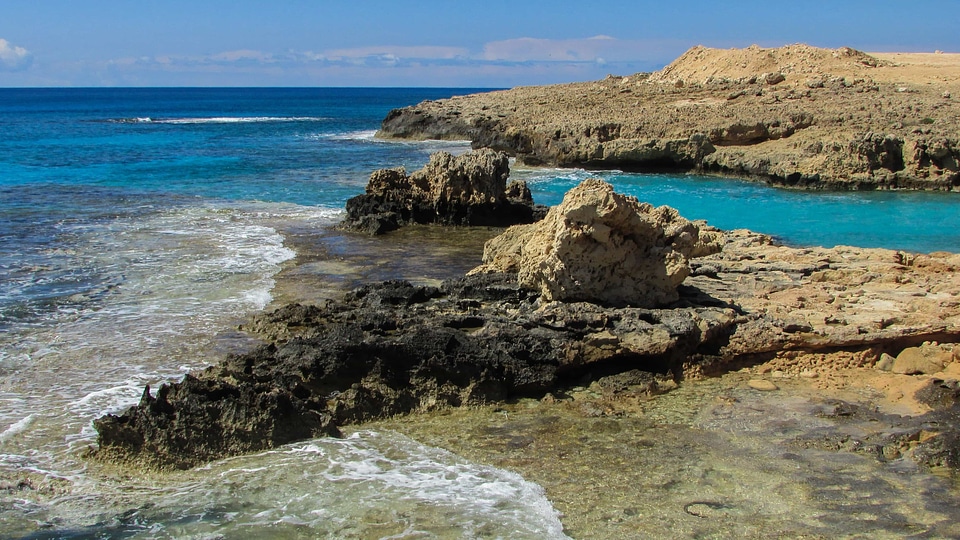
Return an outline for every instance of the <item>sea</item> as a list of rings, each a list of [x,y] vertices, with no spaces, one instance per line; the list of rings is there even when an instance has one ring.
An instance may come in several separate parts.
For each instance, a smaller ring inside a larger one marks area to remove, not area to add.
[[[361,193],[372,170],[387,167],[420,168],[435,151],[466,152],[470,144],[456,141],[384,141],[373,136],[390,109],[485,89],[443,88],[68,88],[62,89],[0,89],[0,538],[566,538],[560,516],[540,486],[511,471],[475,463],[391,431],[354,430],[346,438],[305,441],[255,455],[230,458],[184,472],[164,474],[102,467],[84,457],[97,440],[91,421],[137,403],[145,386],[174,380],[251,346],[252,339],[236,329],[247,317],[275,303],[278,275],[305,261],[299,273],[352,275],[350,249],[382,252],[373,266],[390,267],[406,255],[387,249],[389,236],[378,247],[331,233],[349,197]],[[587,177],[602,177],[622,192],[725,229],[746,228],[772,235],[788,245],[884,247],[913,252],[960,251],[960,194],[900,192],[797,192],[741,180],[695,176],[513,167],[512,178],[527,180],[537,203],[557,204],[567,190]],[[478,263],[459,254],[428,264],[437,280]],[[335,263],[317,264],[323,253],[340,253]]]

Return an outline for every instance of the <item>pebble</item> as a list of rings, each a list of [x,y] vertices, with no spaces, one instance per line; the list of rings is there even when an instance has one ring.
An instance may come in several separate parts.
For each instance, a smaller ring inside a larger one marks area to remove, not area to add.
[[[761,391],[771,391],[778,390],[778,386],[772,382],[767,380],[761,379],[752,379],[748,381],[747,385],[751,388]]]

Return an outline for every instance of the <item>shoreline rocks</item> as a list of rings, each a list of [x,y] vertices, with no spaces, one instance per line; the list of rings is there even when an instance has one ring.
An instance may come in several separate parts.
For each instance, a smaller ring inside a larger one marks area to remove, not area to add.
[[[960,254],[908,255],[900,252],[839,247],[796,249],[776,245],[769,237],[745,231],[720,232],[698,225],[696,239],[684,219],[671,215],[654,246],[664,246],[673,224],[690,237],[681,242],[691,248],[690,274],[675,291],[676,301],[652,308],[613,306],[587,301],[559,301],[538,287],[521,284],[519,263],[498,272],[488,268],[434,287],[419,287],[398,280],[367,285],[318,307],[294,304],[257,316],[245,329],[268,342],[249,354],[229,356],[221,363],[152,392],[148,387],[137,407],[96,420],[100,459],[135,462],[158,468],[187,468],[218,457],[262,450],[304,438],[337,434],[338,427],[406,413],[548,395],[575,384],[621,374],[650,373],[659,383],[645,386],[649,394],[669,389],[673,383],[764,362],[810,371],[820,365],[810,359],[843,355],[850,367],[874,365],[885,355],[908,358],[918,346],[946,371],[954,369],[957,356],[934,351],[923,342],[960,342]],[[938,429],[936,459],[956,467],[958,424],[944,423]],[[956,379],[942,379],[931,392],[941,411],[956,410],[960,393]],[[572,230],[584,227],[581,221],[566,224]]]
[[[895,189],[960,190],[960,101],[947,96],[960,94],[960,62],[931,64],[899,54],[893,62],[848,48],[822,49],[799,44],[778,48],[714,49],[695,47],[659,72],[621,77],[611,76],[601,81],[513,89],[427,102],[388,113],[377,135],[382,138],[471,140],[474,146],[506,151],[523,164],[637,171],[687,171],[759,179],[776,185],[809,189]]]
[[[519,223],[530,223],[541,217],[545,209],[534,205],[530,191],[523,182],[506,183],[509,173],[508,155],[485,148],[459,156],[453,156],[446,152],[434,153],[425,167],[409,175],[403,168],[381,169],[372,173],[364,194],[349,199],[346,204],[347,216],[340,227],[372,234],[381,234],[411,223],[471,226],[507,226]]]

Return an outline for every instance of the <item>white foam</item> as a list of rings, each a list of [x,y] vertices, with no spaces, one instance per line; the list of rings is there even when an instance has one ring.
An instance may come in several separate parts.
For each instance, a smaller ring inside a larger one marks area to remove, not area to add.
[[[405,528],[394,532],[399,539],[413,529],[430,538],[440,530],[442,538],[458,532],[457,537],[533,538],[566,539],[558,516],[541,487],[509,471],[470,462],[444,450],[426,446],[398,433],[363,430],[342,439],[318,439],[252,455],[229,458],[197,468],[185,484],[168,484],[166,497],[152,497],[164,511],[185,515],[198,513],[212,504],[224,507],[236,504],[235,498],[242,497],[244,511],[234,516],[231,525],[242,531],[296,524],[310,527],[318,537],[365,537],[364,528],[387,520]],[[164,508],[168,505],[182,505],[190,499],[191,508]],[[258,486],[256,491],[246,490],[241,486]]]
[[[380,139],[375,137],[377,130],[362,130],[346,132],[326,133],[316,135],[312,138],[342,141],[356,141],[390,145],[399,145],[411,147],[417,147],[428,153],[439,151],[446,151],[452,154],[457,155],[467,152],[471,149],[471,142],[467,140],[439,140],[435,139],[419,140],[393,139]]]
[[[178,124],[224,124],[247,123],[275,123],[298,122],[319,122],[329,120],[324,117],[311,117],[307,116],[303,117],[298,116],[289,117],[257,116],[255,117],[207,117],[173,118],[155,119],[148,117],[116,120],[117,122],[126,123]]]
[[[35,420],[36,416],[35,414],[31,414],[7,427],[3,432],[0,432],[0,442],[4,442],[27,429],[31,423]]]
[[[362,131],[341,132],[316,135],[320,138],[332,140],[355,141],[378,141],[380,140],[375,138],[377,131],[375,130],[360,130]]]

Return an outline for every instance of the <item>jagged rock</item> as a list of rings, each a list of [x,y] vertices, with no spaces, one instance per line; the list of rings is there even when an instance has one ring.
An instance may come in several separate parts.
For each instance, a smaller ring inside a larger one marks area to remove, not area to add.
[[[598,260],[615,260],[605,250],[632,240],[631,227],[661,231],[649,247],[700,255],[669,308],[610,307],[593,302],[563,302],[519,282],[526,237],[506,235],[497,241],[512,244],[486,263],[502,265],[503,272],[474,273],[436,288],[395,281],[366,285],[321,306],[289,306],[260,316],[250,325],[268,344],[151,392],[147,388],[139,404],[120,415],[108,415],[95,421],[102,459],[138,461],[152,466],[186,468],[217,457],[269,448],[304,438],[337,433],[339,426],[410,412],[496,401],[523,396],[542,396],[571,384],[641,370],[658,376],[623,375],[597,384],[613,389],[634,385],[637,395],[669,390],[668,380],[690,378],[761,360],[787,373],[798,373],[830,355],[848,355],[847,367],[875,365],[882,352],[898,353],[915,346],[949,364],[917,398],[939,408],[915,420],[916,431],[937,424],[940,430],[925,443],[900,430],[873,445],[882,455],[907,454],[924,464],[959,466],[957,418],[960,386],[944,373],[954,367],[960,333],[960,254],[917,255],[887,250],[843,247],[795,249],[777,245],[768,237],[745,231],[720,232],[679,218],[671,210],[644,208],[650,217],[636,217],[637,202],[615,198],[602,184],[593,180],[582,187],[594,190],[595,205],[567,205],[566,213],[557,212],[586,244],[579,247],[598,251]],[[632,224],[622,230],[598,218],[609,215],[613,224]],[[607,248],[593,246],[598,239],[606,239]],[[532,224],[509,231],[535,230]]]
[[[530,193],[523,182],[513,182],[508,187],[509,166],[507,154],[483,149],[456,157],[446,152],[436,152],[424,168],[408,176],[403,168],[381,169],[372,173],[364,194],[349,199],[346,204],[347,216],[342,227],[379,235],[409,223],[456,225],[479,225],[502,226],[531,222],[542,215],[542,211],[534,206]]]
[[[471,272],[516,272],[520,283],[539,292],[548,301],[584,301],[615,305],[650,307],[667,304],[678,299],[677,288],[690,273],[688,258],[720,251],[721,234],[684,219],[674,209],[667,207],[655,208],[634,198],[615,193],[611,185],[591,178],[567,193],[560,205],[550,209],[545,218],[534,224],[513,227],[500,236],[489,241],[485,247],[482,265]]]
[[[518,396],[542,396],[566,378],[578,379],[595,368],[605,375],[620,366],[665,374],[702,349],[718,349],[737,317],[732,309],[720,307],[673,310],[613,309],[585,303],[551,303],[538,310],[536,299],[517,284],[514,275],[485,274],[448,282],[441,289],[394,281],[364,286],[322,307],[289,306],[261,316],[257,326],[274,342],[187,377],[182,382],[162,385],[154,397],[147,388],[139,404],[120,415],[107,415],[95,421],[102,459],[131,460],[162,468],[185,468],[223,456],[266,449],[304,438],[337,433],[338,426],[435,408],[495,402]]]

